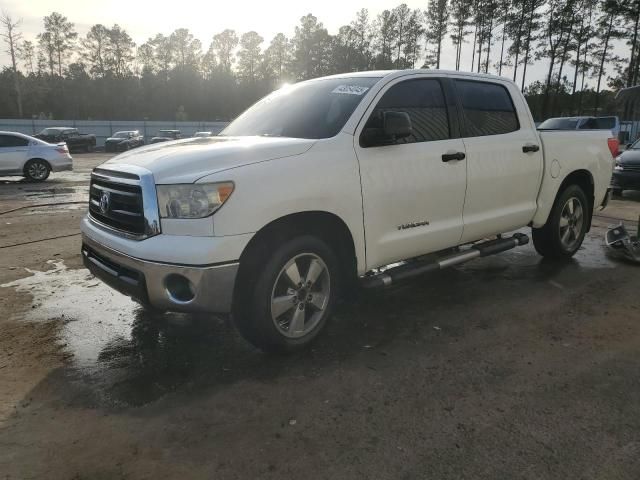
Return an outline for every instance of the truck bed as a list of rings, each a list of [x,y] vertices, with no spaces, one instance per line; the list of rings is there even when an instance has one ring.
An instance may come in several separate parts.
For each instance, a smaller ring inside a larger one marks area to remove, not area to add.
[[[610,184],[613,170],[614,160],[607,141],[613,136],[609,130],[570,131],[560,130],[544,130],[538,132],[543,150],[544,162],[544,169],[538,199],[538,207],[533,220],[533,227],[539,227],[545,224],[552,207],[555,195],[568,172],[579,171],[584,171],[591,176],[594,188],[594,206],[598,206],[603,202]]]

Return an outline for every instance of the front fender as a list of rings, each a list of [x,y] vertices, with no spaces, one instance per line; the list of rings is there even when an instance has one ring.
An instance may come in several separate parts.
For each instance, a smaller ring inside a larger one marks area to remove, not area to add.
[[[319,141],[303,154],[261,162],[224,171],[202,178],[198,182],[234,181],[235,189],[230,198],[214,216],[214,236],[221,236],[254,233],[276,220],[297,213],[315,211],[330,213],[338,217],[345,223],[353,238],[359,273],[364,273],[366,263],[359,170],[353,147],[353,136],[339,133],[336,137]]]

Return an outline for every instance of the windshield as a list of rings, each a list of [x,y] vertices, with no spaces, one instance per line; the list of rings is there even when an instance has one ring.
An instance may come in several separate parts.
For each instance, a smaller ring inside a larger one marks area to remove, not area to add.
[[[126,138],[129,136],[130,132],[124,131],[122,132],[116,132],[114,136],[112,137],[117,138]]]
[[[59,129],[55,128],[45,128],[38,134],[43,135],[58,135],[62,132]]]
[[[640,150],[640,139],[639,139],[635,141],[628,149],[635,150]]]
[[[537,129],[558,130],[572,130],[576,129],[579,119],[571,118],[552,118],[546,120],[539,125]]]
[[[296,85],[283,87],[256,103],[230,124],[220,135],[226,136],[269,136],[316,139],[333,137],[340,131],[366,93],[381,78],[356,77],[354,78],[335,78],[306,82]]]

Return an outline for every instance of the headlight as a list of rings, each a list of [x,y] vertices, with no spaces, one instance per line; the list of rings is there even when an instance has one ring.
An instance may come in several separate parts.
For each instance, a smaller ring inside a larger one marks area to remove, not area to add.
[[[197,184],[157,185],[157,195],[160,214],[160,218],[202,218],[211,215],[224,204],[234,190],[234,186],[233,182],[220,182],[222,183]]]
[[[614,169],[616,171],[623,171],[624,169],[624,168],[621,162],[618,157],[615,162]]]

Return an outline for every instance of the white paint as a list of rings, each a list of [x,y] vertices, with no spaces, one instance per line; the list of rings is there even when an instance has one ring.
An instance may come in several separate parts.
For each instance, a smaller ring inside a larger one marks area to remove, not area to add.
[[[207,220],[214,223],[214,236],[160,235],[141,241],[127,240],[98,229],[84,220],[82,231],[102,244],[137,258],[181,264],[200,264],[237,260],[254,233],[276,219],[299,212],[322,211],[335,215],[347,225],[354,241],[359,273],[393,262],[523,227],[530,223],[540,227],[545,223],[562,180],[574,170],[587,169],[594,175],[596,205],[604,196],[610,179],[613,161],[607,147],[607,131],[561,132],[537,132],[525,100],[514,82],[496,76],[433,70],[378,72],[383,78],[367,91],[341,132],[332,138],[316,140],[247,137],[199,139],[137,149],[115,158],[104,166],[117,171],[120,165],[137,165],[151,170],[157,183],[235,182],[235,190],[223,207]],[[378,99],[391,85],[405,80],[444,77],[482,80],[502,84],[511,93],[521,128],[510,134],[360,149],[358,139],[365,122]],[[467,160],[443,163],[440,156],[450,150],[467,152]],[[553,178],[544,158],[558,158],[563,175]],[[426,222],[430,224],[403,230],[396,229],[399,224]],[[540,151],[526,153],[521,150],[525,144],[539,144]],[[349,85],[349,77],[371,75],[369,71],[351,75],[336,75]]]

